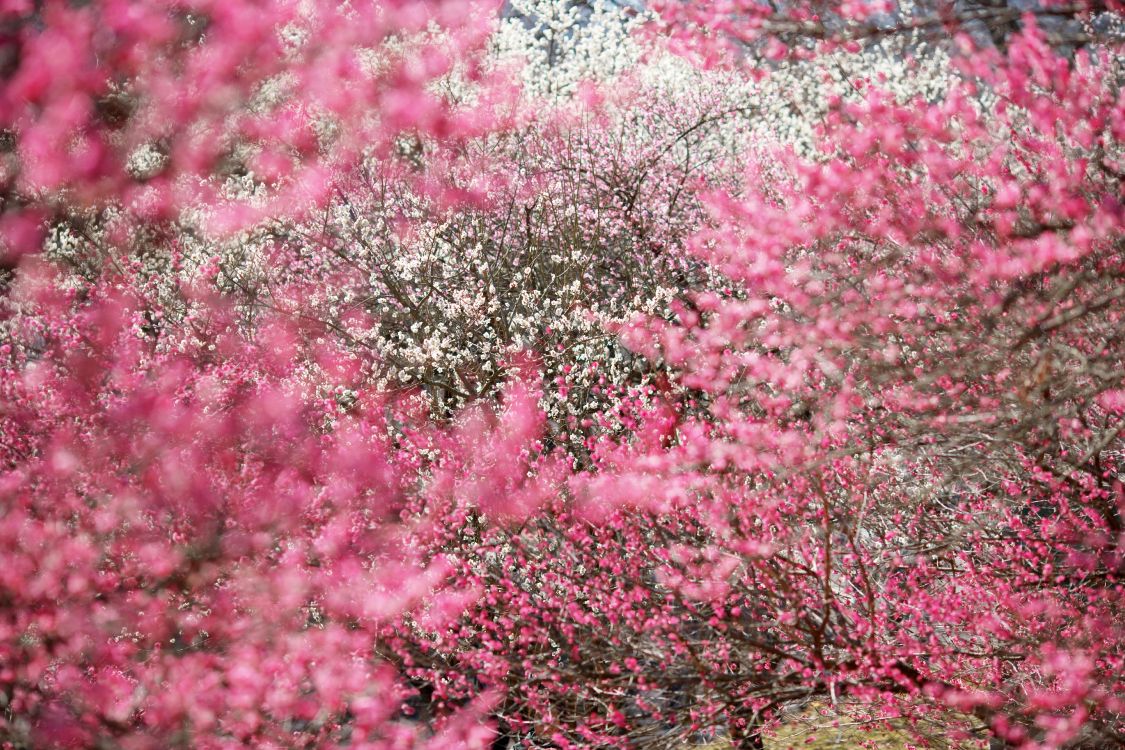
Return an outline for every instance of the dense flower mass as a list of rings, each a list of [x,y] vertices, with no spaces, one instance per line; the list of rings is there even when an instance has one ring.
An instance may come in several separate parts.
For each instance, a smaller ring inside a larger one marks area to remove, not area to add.
[[[779,748],[828,730],[857,744],[924,747],[1089,750],[1125,745],[1125,148],[1125,8],[1119,2],[829,0],[811,3],[403,0],[140,0],[0,0],[0,748]]]

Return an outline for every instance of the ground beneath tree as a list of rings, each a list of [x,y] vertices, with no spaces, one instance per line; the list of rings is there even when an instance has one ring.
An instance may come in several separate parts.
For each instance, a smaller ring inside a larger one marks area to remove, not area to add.
[[[894,722],[889,726],[844,716],[836,718],[818,712],[817,707],[811,707],[780,726],[765,738],[765,750],[906,750],[927,747],[905,728],[905,722]],[[944,750],[985,750],[987,742],[980,740],[953,742],[944,738],[943,732],[949,730],[935,727],[929,747]],[[725,740],[703,745],[699,750],[731,750],[731,745]],[[839,726],[832,726],[835,721]]]

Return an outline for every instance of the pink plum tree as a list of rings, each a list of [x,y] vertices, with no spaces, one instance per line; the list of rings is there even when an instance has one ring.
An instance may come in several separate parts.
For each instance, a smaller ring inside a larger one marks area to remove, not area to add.
[[[689,398],[644,404],[629,440],[601,442],[593,471],[572,478],[569,501],[535,523],[469,540],[462,575],[489,592],[457,630],[394,642],[447,698],[479,681],[508,688],[502,714],[514,733],[548,746],[647,746],[719,726],[737,745],[761,747],[762,730],[788,706],[811,700],[835,703],[866,719],[906,717],[923,736],[934,717],[964,716],[964,724],[943,724],[944,739],[983,734],[1000,747],[1105,747],[1121,741],[1123,513],[1120,467],[1122,98],[1117,44],[1089,45],[1066,58],[1028,14],[1000,51],[961,37],[960,79],[939,102],[897,101],[875,90],[858,103],[836,102],[823,127],[815,160],[776,148],[768,162],[754,162],[738,188],[707,193],[712,218],[688,249],[732,281],[732,291],[686,294],[676,320],[642,319],[623,331],[624,341],[651,360],[670,363]]]
[[[142,334],[138,300],[104,283],[78,302],[43,266],[25,264],[5,301],[3,360],[4,420],[1,435],[3,569],[0,579],[0,692],[4,705],[0,736],[7,747],[328,747],[483,747],[492,732],[476,707],[419,735],[398,710],[408,689],[373,651],[376,633],[402,611],[422,609],[435,628],[473,592],[442,587],[450,562],[412,541],[426,532],[420,520],[404,526],[399,517],[425,496],[436,498],[470,483],[477,507],[492,514],[524,515],[541,501],[539,479],[530,478],[538,426],[534,383],[514,383],[494,417],[482,411],[445,439],[440,465],[406,446],[408,432],[419,445],[427,428],[362,386],[346,408],[323,393],[325,383],[356,386],[357,369],[349,356],[280,320],[263,323],[252,341],[243,337],[226,305],[212,304],[193,331],[212,343],[160,351]],[[505,463],[480,464],[491,451],[505,455]],[[386,426],[390,413],[397,413],[394,432]],[[551,476],[543,461],[537,476]]]

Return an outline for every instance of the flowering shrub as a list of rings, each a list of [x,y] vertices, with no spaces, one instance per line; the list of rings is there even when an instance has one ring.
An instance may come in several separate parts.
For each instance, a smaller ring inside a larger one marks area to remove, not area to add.
[[[1125,736],[1123,359],[1121,7],[1114,3],[747,4],[659,2],[617,13],[610,4],[515,2],[498,9],[458,3],[16,3],[2,4],[3,274],[0,284],[0,741],[9,747],[658,747],[719,741],[757,749],[787,713],[815,703],[833,720],[896,721],[926,743],[1019,748],[1107,747]]]
[[[553,439],[584,453],[586,437],[614,423],[602,419],[622,394],[640,394],[650,385],[660,366],[631,355],[611,330],[639,313],[671,317],[670,302],[690,289],[720,287],[726,282],[682,252],[688,234],[699,227],[703,214],[695,186],[728,184],[735,177],[728,158],[738,153],[741,111],[712,86],[675,102],[647,80],[629,80],[578,117],[554,107],[514,128],[452,147],[435,140],[413,141],[395,162],[369,160],[337,188],[332,200],[303,220],[269,221],[218,241],[199,217],[185,216],[158,236],[134,233],[131,243],[138,260],[127,264],[159,325],[145,326],[153,338],[185,325],[199,304],[181,293],[183,284],[205,283],[235,303],[246,331],[255,329],[259,315],[270,312],[322,323],[354,355],[381,391],[414,394],[438,417],[447,418],[469,401],[494,396],[518,353],[534,351],[547,378],[544,400]],[[74,272],[74,283],[83,284],[123,265],[108,238],[125,233],[128,219],[116,211],[56,224],[46,252]],[[419,184],[419,173],[444,186],[437,196]],[[450,206],[450,192],[463,197]]]
[[[373,653],[373,635],[388,619],[425,604],[427,622],[438,624],[466,594],[440,586],[449,563],[411,542],[422,526],[403,527],[398,518],[420,495],[438,498],[470,481],[477,508],[519,516],[539,503],[529,471],[538,424],[533,385],[512,385],[496,423],[470,419],[447,441],[440,467],[406,444],[410,417],[354,382],[356,371],[349,358],[279,321],[263,324],[253,342],[243,339],[221,305],[194,332],[214,343],[161,354],[136,330],[141,323],[136,300],[103,285],[87,291],[85,301],[60,290],[50,272],[26,264],[8,297],[3,358],[5,418],[2,436],[4,573],[0,581],[3,731],[8,746],[90,746],[94,745],[226,747],[240,745],[401,746],[414,732],[395,720],[405,688]],[[473,718],[462,732],[456,723],[436,728],[435,746],[451,746],[490,733]],[[323,382],[352,386],[358,394],[347,408],[317,393]],[[480,471],[490,444],[508,459]],[[393,432],[385,420],[398,413]]]
[[[577,505],[562,504],[532,525],[473,541],[461,574],[489,593],[457,629],[394,644],[439,686],[440,701],[467,689],[465,674],[510,688],[501,715],[513,734],[550,746],[629,746],[705,736],[716,727],[741,746],[761,746],[763,728],[787,706],[816,697],[869,720],[905,716],[923,736],[936,717],[948,742],[986,733],[1002,746],[1102,746],[1120,733],[1122,687],[1120,416],[1120,284],[1113,270],[1121,261],[1121,96],[1114,47],[1090,48],[1061,59],[1029,17],[1004,53],[981,51],[964,61],[960,79],[939,103],[897,101],[877,91],[858,104],[835,103],[812,161],[779,149],[768,167],[757,163],[735,189],[706,194],[712,218],[688,249],[732,281],[732,292],[707,291],[679,301],[677,321],[641,318],[623,337],[639,353],[670,365],[707,411],[691,416],[676,402],[651,403],[625,444],[600,442],[594,471],[571,480]]]

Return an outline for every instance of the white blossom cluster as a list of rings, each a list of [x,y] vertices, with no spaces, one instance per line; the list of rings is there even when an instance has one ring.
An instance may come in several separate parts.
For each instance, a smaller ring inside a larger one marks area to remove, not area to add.
[[[565,97],[574,93],[583,81],[607,81],[634,68],[642,56],[642,47],[633,37],[645,17],[636,8],[609,0],[587,0],[583,2],[568,0],[508,0],[504,17],[494,36],[494,53],[499,63],[514,62],[520,65],[523,85],[528,95],[547,98]]]
[[[421,203],[411,192],[354,194],[333,206],[324,218],[332,253],[357,271],[351,288],[322,296],[320,313],[376,357],[375,385],[382,390],[421,388],[435,411],[449,413],[469,400],[495,393],[523,355],[531,355],[544,370],[548,383],[544,404],[560,431],[577,428],[620,390],[643,385],[653,368],[621,347],[610,328],[638,314],[668,315],[668,304],[683,291],[675,274],[692,284],[687,269],[675,269],[675,256],[655,257],[642,232],[619,217],[621,199],[608,189],[594,190],[579,174],[557,169],[558,178],[538,188],[532,199],[522,199],[518,191],[497,191],[488,201],[494,208],[445,212]],[[406,231],[394,229],[387,217],[410,217]],[[348,316],[361,308],[365,316]]]
[[[868,44],[856,51],[841,50],[817,56],[812,60],[790,63],[776,69],[760,81],[746,84],[748,100],[755,111],[753,130],[757,138],[784,146],[790,146],[804,156],[818,156],[816,130],[824,124],[826,116],[837,103],[860,103],[875,89],[902,104],[917,99],[932,102],[940,99],[954,82],[956,75],[949,54],[939,46],[922,46],[920,41],[908,35],[897,35]]]
[[[802,155],[815,156],[816,130],[835,101],[859,102],[875,87],[902,103],[918,97],[931,102],[941,97],[955,78],[949,54],[940,46],[925,41],[921,32],[896,34],[862,44],[852,51],[842,49],[804,61],[768,65],[765,77],[747,74],[744,70],[704,70],[681,57],[651,44],[643,47],[636,36],[643,23],[650,20],[641,6],[607,0],[510,0],[508,14],[496,33],[495,54],[499,60],[521,62],[524,87],[530,96],[558,99],[573,95],[582,82],[614,83],[623,76],[637,74],[655,94],[673,100],[697,96],[701,92],[722,92],[724,109],[737,114],[753,140],[794,147]]]
[[[126,162],[126,171],[134,178],[141,181],[153,178],[165,169],[168,161],[167,155],[160,150],[153,144],[144,144],[133,151]]]

